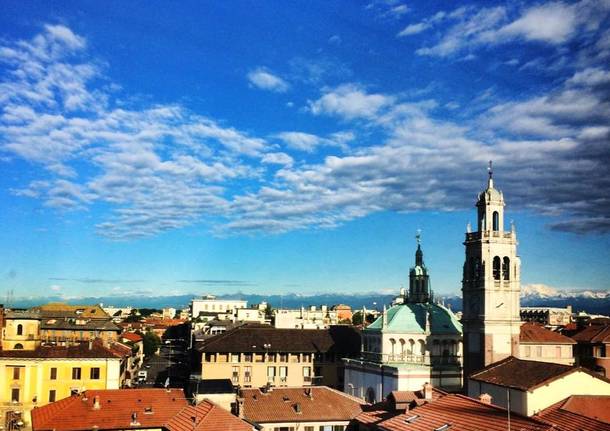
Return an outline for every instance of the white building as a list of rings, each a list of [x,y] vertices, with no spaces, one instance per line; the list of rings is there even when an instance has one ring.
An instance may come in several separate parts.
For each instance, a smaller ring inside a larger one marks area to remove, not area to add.
[[[234,299],[216,299],[216,297],[212,295],[207,295],[199,299],[196,298],[191,301],[191,314],[193,318],[197,318],[200,313],[228,313],[232,314],[236,309],[247,308],[247,301]]]
[[[311,306],[307,308],[303,307],[297,310],[291,309],[278,309],[274,310],[274,326],[278,328],[318,329],[326,329],[333,325],[338,324],[337,310],[331,310],[327,305],[322,305],[321,307]]]
[[[490,161],[489,176],[486,190],[479,194],[477,204],[477,230],[472,233],[468,227],[465,239],[465,259],[462,282],[464,339],[464,375],[468,375],[506,357],[519,355],[520,317],[520,260],[517,254],[517,236],[513,225],[510,230],[505,230],[504,219],[504,200],[503,193],[494,187]]]
[[[418,391],[424,384],[429,382],[436,387],[452,390],[461,388],[462,382],[461,358],[462,352],[462,326],[451,310],[432,302],[428,273],[424,263],[418,235],[418,245],[415,265],[410,272],[410,283],[408,296],[401,292],[402,298],[386,311],[374,322],[362,331],[363,342],[360,359],[345,359],[344,392],[372,403],[382,401],[391,391]]]
[[[491,365],[471,375],[468,384],[468,396],[476,398],[483,394],[491,395],[491,403],[500,407],[507,408],[516,413],[527,416],[531,416],[552,405],[573,395],[610,395],[610,381],[585,368],[518,359],[514,357],[510,357]]]

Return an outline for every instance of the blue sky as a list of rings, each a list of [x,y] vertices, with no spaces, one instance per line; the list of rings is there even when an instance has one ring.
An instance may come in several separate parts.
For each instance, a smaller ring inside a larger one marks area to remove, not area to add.
[[[422,229],[424,250],[434,289],[443,294],[459,293],[465,225],[473,220],[475,195],[485,186],[487,160],[494,159],[496,185],[505,192],[507,215],[518,227],[523,285],[550,289],[609,290],[610,269],[610,180],[607,175],[610,152],[610,5],[607,1],[553,2],[409,2],[391,0],[360,2],[175,2],[37,2],[5,1],[0,11],[0,293],[13,290],[16,296],[129,294],[158,295],[182,293],[368,291],[389,291],[406,284],[415,246],[414,231]]]

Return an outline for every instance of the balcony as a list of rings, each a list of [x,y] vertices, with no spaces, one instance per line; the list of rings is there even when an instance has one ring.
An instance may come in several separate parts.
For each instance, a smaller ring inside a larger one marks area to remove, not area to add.
[[[431,365],[461,365],[461,356],[455,355],[434,355],[430,356],[426,355],[402,354],[385,354],[374,352],[361,352],[361,359],[368,361],[383,363],[394,364]]]
[[[513,239],[513,232],[509,231],[483,231],[481,232],[471,232],[465,234],[465,238],[466,242],[479,240],[482,239],[496,238]]]

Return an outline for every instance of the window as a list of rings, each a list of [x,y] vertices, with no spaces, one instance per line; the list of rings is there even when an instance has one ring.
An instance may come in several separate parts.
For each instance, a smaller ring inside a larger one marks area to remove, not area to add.
[[[562,350],[561,346],[556,346],[556,356],[557,358],[561,358],[562,356]]]
[[[57,378],[57,368],[54,367],[50,369],[50,380],[56,380]]]
[[[21,350],[23,349],[23,345],[21,343],[17,343],[14,345],[14,349],[17,350]]]
[[[18,324],[17,326],[17,330],[16,335],[20,335],[19,336],[23,335],[23,326],[22,324]]]
[[[285,353],[280,353],[279,356],[279,362],[287,362],[288,360],[288,355]]]
[[[72,379],[75,380],[80,380],[81,378],[81,368],[79,367],[73,367],[72,370]]]
[[[531,347],[529,346],[525,346],[525,355],[526,357],[530,357],[531,355]]]
[[[51,403],[56,401],[56,390],[50,390],[49,392],[49,396],[48,401]]]
[[[234,362],[239,362],[239,354],[237,354],[235,353],[231,354],[231,361]]]
[[[313,426],[305,426],[304,429],[304,431],[314,431],[315,427]]]
[[[100,378],[100,368],[98,367],[94,367],[90,369],[90,379],[95,380],[99,380]]]
[[[497,256],[495,256],[493,260],[493,278],[496,280],[500,280],[500,271],[501,261],[499,257]]]
[[[239,367],[237,366],[233,366],[232,369],[232,382],[234,383],[238,383],[239,381]]]
[[[20,372],[21,368],[18,367],[14,367],[13,370],[13,379],[15,380],[19,380],[20,378]]]
[[[246,366],[244,369],[244,382],[246,383],[250,383],[251,381],[251,366]]]
[[[303,378],[304,382],[311,382],[311,367],[303,367]]]
[[[14,402],[19,402],[20,400],[20,389],[18,388],[12,388],[11,391],[11,401]]]
[[[272,366],[268,366],[270,367],[267,367],[267,378],[268,382],[273,382],[275,379],[276,371],[276,367]]]
[[[244,356],[244,361],[247,362],[252,362],[252,353],[245,353]]]
[[[505,280],[509,280],[510,276],[510,260],[508,257],[504,257],[503,260],[502,267],[502,271],[503,279]]]
[[[536,349],[536,353],[537,357],[542,357],[542,348],[541,346],[537,346]]]
[[[288,369],[288,367],[284,366],[280,366],[279,369],[280,382],[285,383],[286,383],[287,379]]]
[[[492,227],[493,231],[498,231],[499,229],[499,215],[497,211],[494,211],[492,215]]]

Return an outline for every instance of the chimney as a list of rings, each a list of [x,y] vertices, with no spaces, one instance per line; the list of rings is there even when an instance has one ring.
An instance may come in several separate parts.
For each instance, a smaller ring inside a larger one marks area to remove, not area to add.
[[[431,384],[427,382],[423,385],[423,389],[424,399],[429,401],[432,400],[432,390],[433,388]]]
[[[137,412],[133,412],[131,415],[131,421],[130,425],[132,426],[136,426],[140,425],[140,424],[137,419]]]
[[[488,393],[484,393],[479,395],[479,401],[485,404],[491,404],[492,399],[491,395],[487,394]]]
[[[243,397],[239,397],[238,399],[237,397],[236,410],[237,408],[236,416],[237,416],[242,419],[244,418],[244,404],[245,400]]]
[[[301,404],[299,403],[295,403],[293,406],[295,413],[300,414],[302,413]]]
[[[97,395],[95,395],[93,401],[93,409],[95,410],[99,410],[101,408],[99,396]]]
[[[305,389],[305,393],[306,397],[312,400],[313,400],[313,392],[311,387]]]

